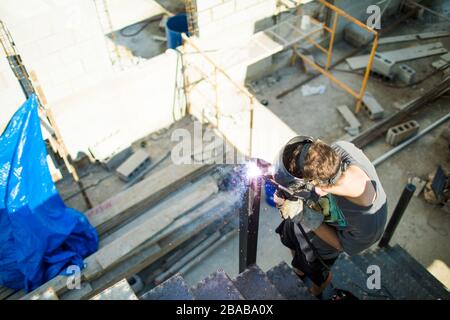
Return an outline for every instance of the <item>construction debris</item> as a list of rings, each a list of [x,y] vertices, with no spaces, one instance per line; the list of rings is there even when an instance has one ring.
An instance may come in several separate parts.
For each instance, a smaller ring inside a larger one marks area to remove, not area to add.
[[[392,61],[400,62],[417,59],[429,56],[440,54],[447,53],[447,49],[444,48],[441,42],[436,42],[430,44],[415,46],[414,47],[382,52],[383,56],[388,59]],[[364,68],[367,66],[369,59],[369,55],[361,55],[363,56],[351,57],[346,59],[346,61],[349,65],[351,69],[355,70]]]
[[[147,152],[142,149],[140,149],[135,152],[124,162],[116,169],[118,176],[124,181],[128,182],[133,178],[139,175],[150,163],[150,158]]]
[[[359,130],[361,125],[359,121],[353,113],[346,105],[341,105],[343,106],[338,106],[337,108],[341,115],[342,115],[349,125],[345,127],[345,129],[349,135],[354,136],[359,134]]]
[[[367,91],[363,98],[363,108],[366,112],[371,120],[377,120],[383,118],[384,114],[384,110],[383,108],[373,96],[368,92]]]
[[[408,179],[408,183],[409,183],[414,185],[416,189],[415,188],[414,196],[418,197],[420,195],[424,188],[427,182],[418,177],[411,177],[409,178]]]
[[[307,85],[303,85],[301,89],[302,95],[304,96],[308,96],[319,95],[325,93],[326,89],[326,86],[324,85],[315,86]]]
[[[428,181],[426,184],[424,192],[424,199],[431,204],[446,204],[450,197],[450,171],[445,169],[441,166],[439,166],[434,173],[428,176]]]
[[[374,73],[379,74],[391,80],[395,77],[394,71],[394,67],[396,62],[385,57],[385,55],[381,53],[375,53],[371,71]]]
[[[418,122],[414,120],[409,121],[390,128],[387,132],[386,137],[386,143],[391,144],[389,145],[395,146],[414,135],[418,133],[420,127]]]
[[[119,143],[116,135],[111,135],[100,141],[94,145],[89,147],[89,151],[93,158],[98,161],[103,165],[106,169],[111,171],[115,169],[129,157],[132,155],[132,148],[127,144],[123,143]]]
[[[440,56],[439,59],[433,62],[432,65],[435,69],[439,69],[448,64],[450,69],[450,53],[446,53],[446,54]]]
[[[410,85],[416,82],[416,71],[412,68],[409,66],[405,64],[400,64],[396,70],[396,74],[399,80],[400,80],[407,85]]]

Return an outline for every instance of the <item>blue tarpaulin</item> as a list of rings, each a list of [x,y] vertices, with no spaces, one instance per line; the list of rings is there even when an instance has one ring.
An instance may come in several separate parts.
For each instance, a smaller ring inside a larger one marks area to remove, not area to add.
[[[91,226],[83,214],[65,206],[52,180],[46,159],[47,154],[38,116],[38,102],[33,94],[13,116],[0,138],[0,285],[16,289],[24,289],[29,292],[59,274],[63,273],[68,266],[78,265],[82,270],[84,266],[83,259],[98,249],[98,238],[95,228]]]

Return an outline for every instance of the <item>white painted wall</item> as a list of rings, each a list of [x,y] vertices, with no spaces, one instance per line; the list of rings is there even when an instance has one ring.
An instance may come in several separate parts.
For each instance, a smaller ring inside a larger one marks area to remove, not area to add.
[[[177,74],[180,82],[181,72],[176,73],[177,67],[177,55],[172,49],[141,64],[138,68],[133,68],[113,75],[98,85],[83,90],[76,94],[57,101],[53,105],[56,120],[59,126],[66,145],[74,159],[79,151],[87,152],[89,147],[105,142],[104,149],[115,150],[123,145],[128,146],[136,140],[146,135],[169,125],[173,122],[172,110],[175,104],[181,103],[174,94]]]
[[[11,33],[20,54],[28,70],[35,71],[49,103],[53,102],[61,98],[75,93],[83,88],[97,83],[112,72],[111,65],[105,42],[97,17],[93,0],[1,0],[0,5],[0,18],[7,26]],[[0,127],[5,124],[24,98],[6,61],[4,53],[0,52],[0,80],[3,85],[0,88],[0,97],[2,104],[0,122]]]
[[[211,48],[219,48],[232,46],[243,42],[256,32],[271,26],[273,23],[270,18],[276,12],[276,0],[197,0],[197,14],[199,34],[200,40],[206,45]]]
[[[173,122],[172,111],[174,100],[181,104],[174,95],[176,76],[177,56],[172,50],[125,71],[113,72],[109,56],[93,0],[1,0],[0,5],[0,18],[7,24],[27,68],[36,72],[70,154],[75,158],[80,151],[87,152],[88,148],[110,138],[105,148],[107,152],[119,145],[128,145],[143,136],[167,126]],[[25,100],[19,85],[8,64],[3,52],[0,54],[0,131],[5,126],[12,115]],[[149,0],[144,0],[136,8],[130,3],[128,9],[139,11],[141,18],[153,11],[154,5],[149,5]],[[128,21],[137,17],[136,12],[123,12],[123,18]],[[114,0],[113,12],[119,23],[118,2]]]

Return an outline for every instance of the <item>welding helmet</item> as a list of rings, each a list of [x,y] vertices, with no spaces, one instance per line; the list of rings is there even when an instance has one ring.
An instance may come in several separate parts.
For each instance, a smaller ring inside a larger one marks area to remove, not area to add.
[[[279,152],[274,162],[273,169],[273,177],[275,182],[290,190],[298,196],[304,196],[305,191],[311,191],[315,188],[308,180],[304,178],[304,166],[306,157],[309,149],[315,140],[309,136],[297,136],[288,141],[288,142]],[[331,177],[325,180],[317,179],[320,184],[327,185],[331,185],[335,184],[342,174],[347,168],[349,163],[346,159],[342,159],[337,172]],[[296,160],[299,173],[300,176],[294,176],[287,170],[288,163],[284,162],[291,157],[288,156],[299,146],[301,146],[301,150]]]
[[[312,190],[312,186],[303,178],[292,175],[287,169],[288,163],[285,163],[287,153],[292,153],[299,145],[303,145],[302,149],[298,158],[299,160],[298,166],[303,173],[303,166],[305,158],[309,148],[314,141],[313,137],[307,136],[297,136],[288,141],[288,143],[280,150],[275,159],[273,165],[273,178],[276,183],[290,190],[294,194],[299,196],[306,190]]]

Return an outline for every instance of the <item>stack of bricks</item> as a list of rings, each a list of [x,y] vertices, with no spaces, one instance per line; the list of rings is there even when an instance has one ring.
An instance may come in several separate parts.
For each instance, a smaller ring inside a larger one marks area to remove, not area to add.
[[[384,109],[374,97],[368,92],[366,92],[362,100],[363,102],[363,108],[368,115],[371,120],[376,120],[380,119],[384,117]]]
[[[416,134],[417,134],[418,131],[420,127],[417,121],[413,120],[406,122],[390,128],[387,132],[386,137],[386,142],[394,147],[410,137]]]

